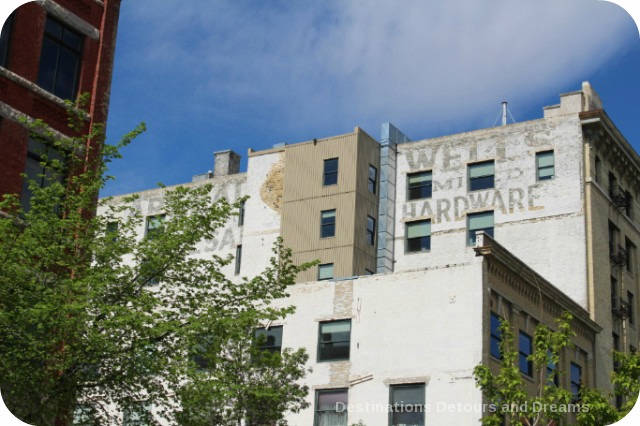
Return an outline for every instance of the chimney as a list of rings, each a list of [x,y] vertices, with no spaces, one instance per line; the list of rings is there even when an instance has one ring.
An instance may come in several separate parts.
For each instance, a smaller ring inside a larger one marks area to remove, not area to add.
[[[240,156],[232,150],[222,150],[214,153],[214,171],[213,176],[224,176],[239,173],[240,163]]]

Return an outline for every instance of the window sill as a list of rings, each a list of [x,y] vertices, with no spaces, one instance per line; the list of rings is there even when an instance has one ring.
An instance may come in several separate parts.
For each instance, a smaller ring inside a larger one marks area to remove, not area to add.
[[[434,197],[432,196],[428,196],[430,197],[413,198],[407,198],[406,202],[410,202],[424,200],[432,199]]]
[[[427,250],[413,251],[405,251],[404,255],[413,255],[429,253],[431,252],[431,249]]]
[[[350,362],[350,359],[348,358],[344,359],[340,359],[322,360],[316,360],[316,363],[343,363]]]

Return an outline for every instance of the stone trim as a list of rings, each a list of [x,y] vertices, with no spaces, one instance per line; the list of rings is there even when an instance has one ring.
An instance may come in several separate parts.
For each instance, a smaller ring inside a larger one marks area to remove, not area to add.
[[[29,128],[23,121],[23,120],[29,123],[35,122],[34,118],[15,109],[9,105],[1,101],[0,102],[0,116],[15,122],[27,129]],[[47,127],[47,131],[51,132],[56,137],[62,140],[71,140],[68,136],[50,127]]]
[[[425,384],[425,386],[429,384],[431,377],[429,376],[411,376],[413,377],[390,378],[384,379],[383,382],[385,386],[397,385],[408,384]]]
[[[0,66],[0,76],[4,77],[22,86],[44,98],[54,103],[64,109],[68,108],[67,102],[52,93],[47,91],[31,81],[15,73],[4,67]],[[89,115],[84,111],[74,108],[74,110],[84,116],[85,119],[89,119]]]
[[[96,28],[80,17],[67,9],[61,6],[52,0],[37,0],[37,3],[41,5],[47,12],[88,37],[95,40],[99,40],[100,36],[100,31]]]

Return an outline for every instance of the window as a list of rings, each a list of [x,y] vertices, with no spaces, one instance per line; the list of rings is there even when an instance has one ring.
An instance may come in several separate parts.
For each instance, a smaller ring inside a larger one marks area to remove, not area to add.
[[[118,222],[108,222],[106,226],[105,233],[106,238],[110,241],[114,242],[117,241],[118,229]]]
[[[415,221],[406,223],[406,252],[417,252],[430,250],[430,244],[431,222],[430,220],[426,220],[422,221]]]
[[[338,158],[334,158],[330,159],[324,159],[324,170],[323,185],[327,186],[337,184],[338,174]]]
[[[367,236],[367,240],[368,244],[372,246],[375,245],[375,226],[376,222],[374,218],[370,216],[367,216],[367,226],[366,230]]]
[[[347,419],[348,389],[332,389],[330,390],[317,390],[316,395],[314,419],[314,426],[347,426],[348,422]]]
[[[13,23],[15,12],[8,17],[3,26],[0,35],[0,66],[7,67],[8,62],[8,58],[10,39]]]
[[[407,200],[412,200],[426,198],[431,198],[432,194],[432,171],[422,172],[407,174]]]
[[[579,400],[579,395],[580,389],[582,382],[582,371],[581,367],[577,364],[571,362],[570,367],[570,392],[572,393],[574,400]]]
[[[555,386],[559,386],[559,379],[558,375],[556,371],[557,365],[553,362],[552,355],[551,351],[549,349],[547,352],[547,379],[552,376],[553,376],[553,380],[552,382]]]
[[[320,234],[321,238],[333,237],[335,234],[336,209],[332,210],[326,210],[321,212],[321,225]]]
[[[390,417],[390,424],[393,426],[424,426],[425,422],[424,414],[425,408],[425,386],[423,383],[417,384],[390,385],[390,404],[391,408]]]
[[[521,372],[528,376],[533,377],[533,362],[527,359],[532,353],[532,340],[530,336],[524,332],[520,331],[519,336],[519,367]]]
[[[327,361],[348,360],[350,352],[350,342],[351,320],[342,320],[327,322],[321,322],[319,325],[319,337],[317,361]]]
[[[158,215],[150,216],[146,217],[146,227],[145,234],[146,238],[152,239],[156,237],[162,233],[164,229],[164,224],[166,216],[163,214]]]
[[[599,157],[597,155],[595,158],[595,181],[599,183],[600,183],[602,176],[602,170],[601,161]]]
[[[635,305],[634,294],[629,291],[627,293],[628,309],[629,313],[628,311],[629,322],[630,324],[634,324],[635,318]]]
[[[611,306],[613,310],[617,307],[618,303],[617,279],[615,277],[611,277]]]
[[[236,247],[235,264],[235,272],[234,270],[235,275],[236,275],[240,274],[241,266],[242,246],[243,245],[239,245]]]
[[[617,179],[615,175],[609,171],[608,175],[609,185],[609,193],[610,197],[612,197],[616,194],[617,190]]]
[[[476,232],[482,231],[492,237],[494,236],[494,214],[492,210],[488,212],[484,212],[469,214],[467,216],[468,238],[467,242],[469,246],[475,245],[476,239]]]
[[[334,277],[334,265],[333,263],[330,263],[326,264],[322,264],[318,266],[318,280],[332,280]]]
[[[619,238],[619,230],[616,226],[616,225],[609,221],[608,225],[609,239],[609,252],[610,256],[614,256],[617,253],[616,246],[618,244]]]
[[[264,350],[280,353],[281,351],[283,326],[274,326],[267,328],[260,328],[255,331],[254,335],[258,344],[259,344],[261,349]]]
[[[244,222],[245,210],[245,201],[242,201],[241,205],[239,206],[238,219],[238,226],[243,226]]]
[[[625,191],[624,194],[626,202],[625,207],[625,213],[628,218],[633,219],[633,197],[629,191]]]
[[[145,426],[151,424],[150,418],[151,416],[149,404],[145,401],[141,401],[132,403],[126,407],[123,411],[123,419],[122,426]]]
[[[555,174],[554,157],[554,151],[546,151],[544,152],[540,152],[536,154],[537,180],[546,180],[554,178]]]
[[[376,193],[377,181],[377,170],[375,166],[369,165],[368,174],[368,191],[374,194]]]
[[[76,95],[81,58],[83,39],[81,35],[53,18],[47,17],[46,21],[39,66],[38,85],[59,97],[65,99],[74,99]]]
[[[197,343],[190,347],[189,352],[189,359],[195,364],[197,371],[203,371],[212,369],[214,366],[211,360],[210,351],[215,350],[214,345],[214,337],[210,334],[201,334],[198,338]]]
[[[95,419],[97,414],[95,409],[91,405],[85,404],[78,404],[74,410],[73,414],[72,423],[73,426],[96,426],[100,423]]]
[[[491,312],[490,325],[490,354],[494,357],[498,359],[502,359],[502,355],[500,349],[500,345],[502,340],[500,327],[501,323],[501,318],[495,313]]]
[[[633,273],[634,271],[635,258],[635,254],[636,246],[627,238],[625,238],[625,258],[626,268],[628,272]]]
[[[27,176],[23,180],[23,185],[21,197],[21,204],[25,212],[29,210],[33,193],[30,187],[30,182],[34,182],[38,188],[44,188],[56,182],[62,183],[64,175],[64,153],[60,150],[54,148],[40,141],[29,138],[28,143],[27,155],[24,174]]]
[[[494,188],[494,160],[478,163],[468,165],[469,185],[469,190],[473,191]]]

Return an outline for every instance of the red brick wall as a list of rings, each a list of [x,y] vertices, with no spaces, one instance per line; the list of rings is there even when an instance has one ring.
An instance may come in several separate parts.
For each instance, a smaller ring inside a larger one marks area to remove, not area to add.
[[[104,0],[104,8],[93,0],[54,0],[61,6],[82,18],[100,31],[100,40],[95,40],[85,36],[82,55],[82,63],[79,75],[78,93],[88,92],[91,96],[90,103],[87,109],[90,114],[90,122],[106,122],[117,24],[119,14],[120,0]],[[9,70],[33,82],[37,82],[41,46],[46,13],[42,7],[33,2],[21,6],[16,12],[12,28],[7,66]],[[22,185],[20,174],[24,171],[26,154],[27,133],[22,126],[4,117],[0,123],[0,193],[20,193]],[[52,128],[68,134],[66,113],[62,107],[30,89],[10,80],[0,76],[0,101],[34,118],[43,118]]]

